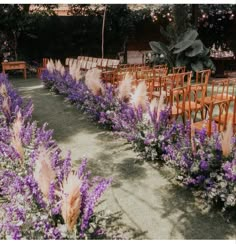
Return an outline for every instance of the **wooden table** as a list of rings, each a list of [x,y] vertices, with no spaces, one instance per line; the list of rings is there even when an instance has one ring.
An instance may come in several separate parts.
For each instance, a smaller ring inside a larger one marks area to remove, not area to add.
[[[24,79],[27,79],[26,68],[26,62],[24,61],[15,61],[13,62],[2,62],[2,72],[5,73],[5,71],[10,70],[23,70],[23,73]]]

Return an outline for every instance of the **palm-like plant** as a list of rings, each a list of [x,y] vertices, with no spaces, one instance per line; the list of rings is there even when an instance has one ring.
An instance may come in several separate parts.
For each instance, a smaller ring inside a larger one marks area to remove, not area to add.
[[[153,56],[161,55],[164,60],[168,65],[169,67],[178,66],[186,66],[188,70],[198,71],[199,70],[203,70],[204,68],[208,68],[214,71],[215,67],[212,61],[209,57],[209,49],[205,47],[201,40],[196,38],[198,38],[198,32],[193,29],[189,29],[182,34],[178,36],[173,31],[170,26],[166,31],[162,29],[162,33],[169,39],[170,43],[169,45],[159,42],[152,41],[149,43],[151,48],[153,52]],[[154,64],[157,60],[153,57]]]

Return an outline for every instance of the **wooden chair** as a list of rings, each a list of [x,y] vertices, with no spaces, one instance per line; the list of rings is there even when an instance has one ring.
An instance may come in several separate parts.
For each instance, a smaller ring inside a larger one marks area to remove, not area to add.
[[[170,94],[170,99],[168,104],[170,105],[171,111],[171,116],[175,121],[180,115],[182,118],[184,124],[185,122],[185,107],[186,101],[185,103],[186,93],[186,89],[183,87],[179,87],[177,88],[171,89]]]
[[[161,64],[157,65],[154,65],[153,68],[156,69],[160,69],[167,68],[168,70],[167,64]]]
[[[214,121],[219,124],[224,124],[225,120],[230,121],[230,120],[232,121],[233,131],[234,135],[236,132],[236,97],[234,97],[233,106],[233,111],[228,113],[227,118],[225,118],[226,116],[226,114],[222,114],[219,116],[214,116]],[[230,104],[231,100],[229,97],[229,102]]]
[[[43,58],[42,61],[42,66],[40,67],[38,67],[37,72],[37,78],[40,79],[42,72],[42,71],[46,69],[47,65],[47,64],[49,60],[48,58]]]
[[[206,91],[207,88],[205,84],[197,84],[193,85],[190,85],[186,86],[185,91],[185,110],[188,115],[189,120],[190,119],[193,112],[195,113],[193,121],[195,122],[196,118],[198,112],[201,112],[201,118],[203,121],[204,115],[204,103]],[[196,89],[196,88],[200,88],[201,89]]]
[[[211,74],[211,70],[209,69],[207,70],[198,71],[196,72],[196,76],[195,83],[198,84],[205,84],[207,85]]]
[[[212,85],[210,95],[205,97],[204,101],[206,109],[210,106],[211,102],[214,102],[224,100],[230,98],[232,102],[233,98],[234,100],[235,83],[236,83],[233,78],[232,81],[232,87],[231,91],[229,87],[230,85],[230,80],[228,79],[224,79],[220,80],[212,81]]]
[[[103,71],[101,76],[103,81],[106,82],[112,83],[114,80],[114,76],[116,72],[117,71]]]
[[[166,67],[162,67],[164,68],[153,68],[153,76],[156,77],[166,76],[168,72],[168,68]]]
[[[229,108],[229,100],[223,100],[221,101],[214,102],[214,101],[211,102],[209,107],[208,108],[208,112],[209,116],[207,120],[203,120],[196,122],[192,123],[193,128],[194,128],[199,131],[204,127],[206,128],[207,134],[210,137],[213,131],[214,116],[219,116],[219,119],[223,122],[217,124],[217,130],[220,132],[225,130],[227,125],[228,112]],[[213,113],[215,110],[216,107],[217,114],[213,114]],[[221,116],[224,115],[224,117]]]
[[[173,75],[174,74],[181,73],[185,73],[186,71],[186,67],[184,66],[179,66],[177,67],[173,67],[172,70]]]

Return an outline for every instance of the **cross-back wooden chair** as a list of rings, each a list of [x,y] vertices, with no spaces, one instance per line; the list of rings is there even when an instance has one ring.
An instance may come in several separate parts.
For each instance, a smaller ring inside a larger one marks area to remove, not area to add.
[[[161,68],[153,68],[153,76],[156,77],[166,76],[168,73],[168,67],[163,67]]]
[[[190,86],[192,77],[192,72],[183,72],[185,73],[180,73],[174,74],[174,78],[173,85],[174,88],[181,87],[186,87]]]
[[[229,111],[226,119],[225,116],[226,118],[226,114],[221,114],[220,116],[218,115],[219,116],[214,116],[214,121],[219,124],[224,124],[224,123],[227,118],[227,121],[232,121],[233,131],[234,135],[236,132],[236,98],[234,95],[233,105],[233,109],[230,113]],[[230,98],[228,99],[229,103],[232,102]]]
[[[216,124],[216,127],[219,132],[223,131],[226,129],[228,116],[229,104],[229,100],[223,100],[219,101],[212,101],[207,109],[208,109],[208,119],[206,116],[205,119],[197,122],[192,123],[192,125],[194,129],[200,131],[204,126],[206,129],[208,137],[209,136],[212,134],[213,130],[214,117],[220,116],[219,117],[219,119],[223,122],[221,123]],[[222,116],[223,114],[224,116],[224,117]]]
[[[221,80],[216,80],[212,81],[212,83],[211,90],[209,95],[205,97],[204,102],[206,110],[207,112],[207,108],[210,106],[211,102],[214,102],[224,100],[226,99],[227,100],[229,96],[229,90],[230,80],[228,79],[223,79]],[[233,93],[230,93],[232,97],[231,99],[233,99],[234,91],[235,82],[234,81],[232,91]]]
[[[177,87],[179,88],[174,88],[170,90],[170,99],[168,104],[170,105],[171,111],[171,115],[172,119],[177,120],[179,116],[181,116],[183,121],[183,123],[185,123],[185,119],[186,113],[185,109],[186,89],[183,87]]]
[[[174,67],[172,68],[172,72],[173,74],[182,73],[186,72],[186,66],[177,66],[179,67]]]
[[[168,68],[167,64],[161,64],[157,65],[154,65],[153,68],[156,69]]]
[[[193,121],[195,122],[198,112],[202,113],[201,114],[201,119],[205,118],[204,117],[204,108],[205,103],[204,103],[206,91],[207,88],[205,84],[196,84],[192,85],[188,85],[185,90],[186,90],[185,103],[185,111],[187,112],[189,120],[191,117],[192,113],[194,113],[194,117]],[[199,89],[196,89],[197,88]]]

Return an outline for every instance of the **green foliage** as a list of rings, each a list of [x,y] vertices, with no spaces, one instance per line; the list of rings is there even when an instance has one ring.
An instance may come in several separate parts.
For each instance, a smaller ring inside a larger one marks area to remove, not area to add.
[[[188,70],[192,70],[196,72],[196,71],[201,70],[205,68],[209,68],[210,69],[215,70],[215,67],[208,55],[209,51],[204,45],[201,40],[197,39],[198,35],[197,31],[192,29],[188,29],[187,31],[182,34],[180,38],[177,38],[177,40],[172,42],[170,46],[165,45],[164,43],[158,42],[153,42],[153,41],[149,43],[152,50],[154,56],[159,55],[163,55],[165,60],[169,67],[178,66],[186,66]]]

